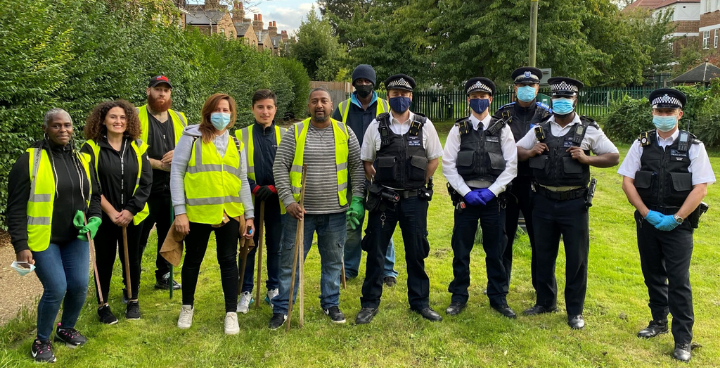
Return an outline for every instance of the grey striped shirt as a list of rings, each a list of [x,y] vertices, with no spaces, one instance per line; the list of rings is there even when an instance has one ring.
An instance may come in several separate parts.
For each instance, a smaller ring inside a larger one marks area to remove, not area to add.
[[[337,191],[334,134],[332,126],[322,129],[318,129],[310,123],[306,139],[303,162],[308,165],[304,202],[304,207],[308,214],[325,214],[342,212],[346,211],[347,206],[340,206]],[[296,125],[292,125],[287,131],[278,147],[273,168],[276,186],[279,196],[285,206],[295,202],[292,193],[289,172],[294,158],[296,146],[294,129]],[[349,168],[348,173],[352,188],[353,196],[364,196],[364,171],[360,157],[360,149],[358,141],[352,130],[348,128],[349,136],[348,145],[349,153],[348,164]]]

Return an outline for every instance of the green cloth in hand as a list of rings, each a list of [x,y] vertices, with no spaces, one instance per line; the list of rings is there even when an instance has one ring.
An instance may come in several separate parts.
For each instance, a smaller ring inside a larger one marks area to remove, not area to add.
[[[347,214],[348,227],[349,225],[352,230],[356,230],[357,226],[361,226],[364,219],[365,212],[364,203],[363,205],[364,198],[359,196],[353,196]]]
[[[79,229],[78,239],[86,241],[89,241],[87,237],[87,233],[90,232],[90,239],[94,239],[95,236],[102,221],[100,217],[91,217],[88,222],[88,224]]]

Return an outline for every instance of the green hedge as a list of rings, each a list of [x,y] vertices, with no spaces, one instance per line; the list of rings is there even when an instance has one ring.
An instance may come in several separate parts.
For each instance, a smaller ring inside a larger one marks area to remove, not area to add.
[[[37,139],[42,136],[41,125],[44,112],[54,107],[65,108],[71,115],[79,139],[86,116],[98,102],[123,97],[139,106],[145,103],[145,91],[149,77],[159,74],[167,75],[173,83],[173,108],[186,113],[190,123],[197,123],[202,105],[208,96],[216,92],[225,92],[234,97],[238,104],[238,128],[252,123],[251,96],[256,89],[265,88],[273,89],[278,95],[277,119],[291,114],[300,117],[305,115],[305,102],[309,88],[309,76],[299,61],[272,56],[269,52],[260,53],[236,40],[229,41],[219,36],[208,37],[195,30],[184,30],[170,20],[179,14],[173,13],[171,0],[141,0],[133,2],[118,0],[0,0],[0,118],[0,201],[0,227],[4,227],[8,172],[18,156]]]

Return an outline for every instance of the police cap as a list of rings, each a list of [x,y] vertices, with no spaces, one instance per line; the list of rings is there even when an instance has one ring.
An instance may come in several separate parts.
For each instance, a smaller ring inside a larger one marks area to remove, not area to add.
[[[405,74],[398,74],[388,77],[384,82],[387,90],[394,89],[404,90],[412,92],[416,85],[415,80],[411,77]]]
[[[469,95],[474,92],[484,92],[488,93],[492,96],[494,94],[496,87],[492,80],[482,77],[475,77],[477,78],[472,78],[467,81],[465,85],[465,91],[467,95]]]
[[[516,69],[512,72],[511,77],[514,81],[514,84],[525,84],[529,85],[534,84],[539,84],[542,76],[542,72],[540,69],[532,67],[521,67]]]
[[[670,88],[661,88],[655,90],[651,92],[649,96],[649,100],[653,108],[668,108],[673,109],[682,108],[685,104],[687,100],[685,94],[678,90]]]
[[[550,85],[553,96],[566,96],[571,97],[576,95],[580,89],[584,87],[583,83],[575,79],[566,77],[554,77],[547,80]]]

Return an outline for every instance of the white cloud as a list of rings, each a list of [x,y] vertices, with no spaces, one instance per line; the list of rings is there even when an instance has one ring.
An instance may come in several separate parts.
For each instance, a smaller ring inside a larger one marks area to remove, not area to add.
[[[265,27],[271,21],[277,21],[278,30],[287,30],[289,34],[295,33],[298,29],[301,23],[306,17],[307,13],[311,10],[314,4],[317,13],[319,14],[318,5],[314,2],[310,2],[298,3],[297,1],[278,0],[261,3],[257,6],[248,9],[256,14],[262,14]]]

